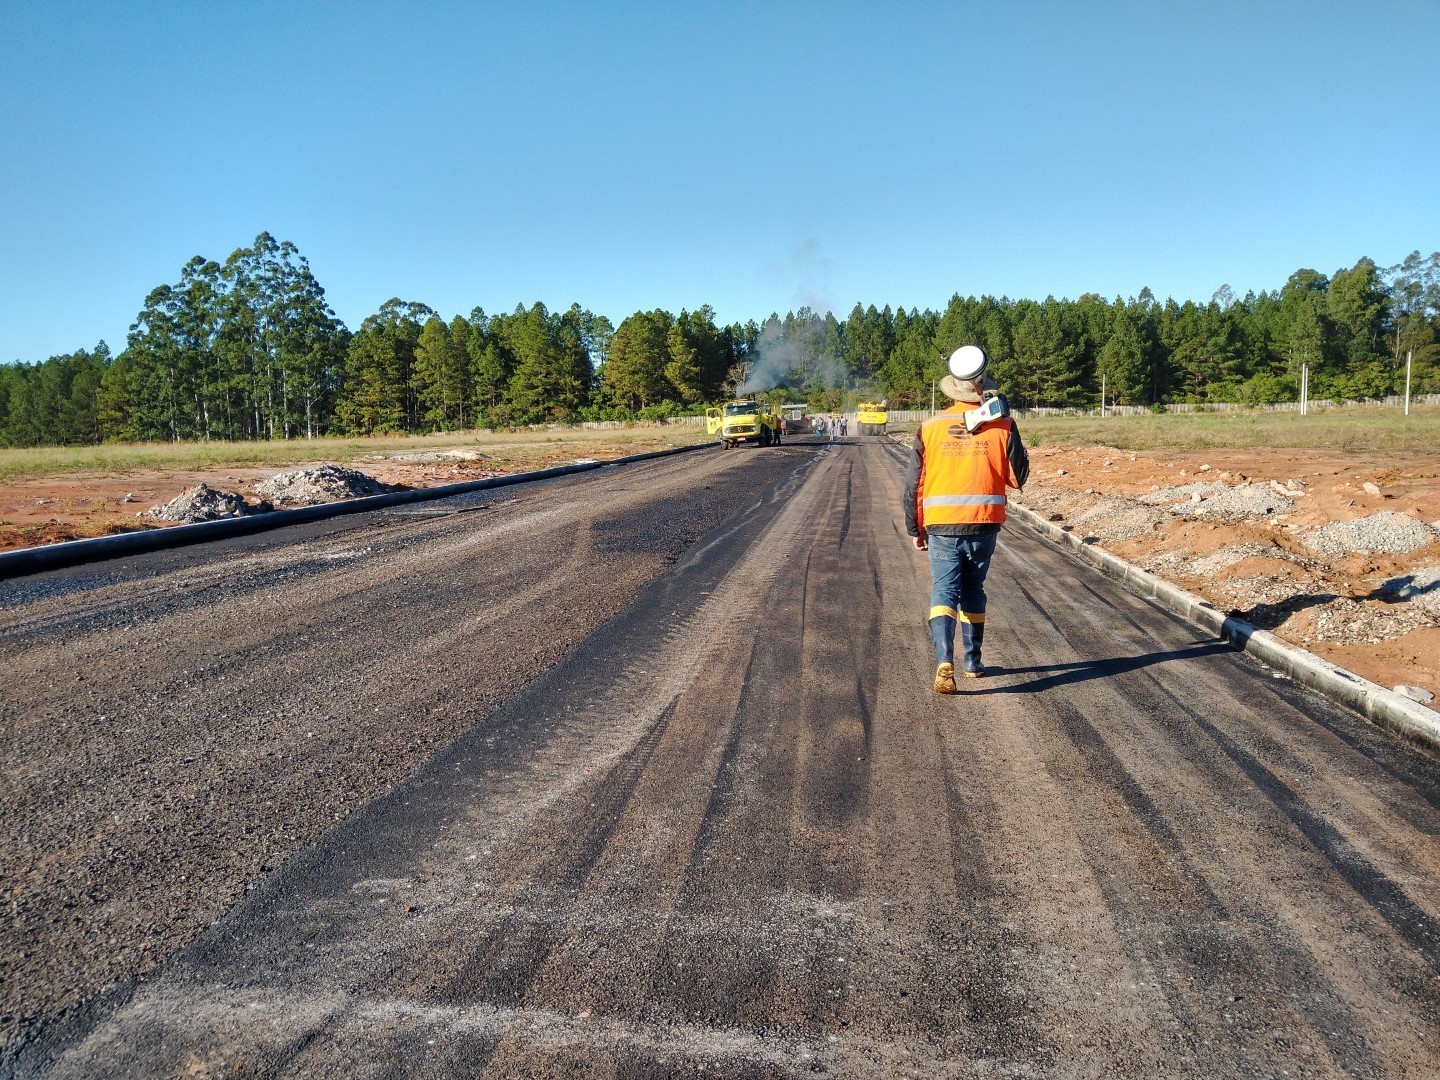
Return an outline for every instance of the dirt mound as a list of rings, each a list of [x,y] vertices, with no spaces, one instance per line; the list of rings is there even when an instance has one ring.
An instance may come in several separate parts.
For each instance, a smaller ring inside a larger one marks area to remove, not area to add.
[[[203,482],[166,503],[154,506],[137,514],[142,520],[171,522],[188,524],[246,516],[267,511],[271,508],[264,504],[252,507],[241,495],[213,489]]]
[[[1311,550],[1328,555],[1352,553],[1375,554],[1405,554],[1422,549],[1440,536],[1434,528],[1409,515],[1392,511],[1382,511],[1372,515],[1348,521],[1334,522],[1314,530],[1304,537],[1304,542]]]
[[[333,465],[324,465],[316,468],[282,472],[256,486],[256,493],[278,507],[302,507],[340,500],[377,495],[400,489],[395,486],[384,484],[357,470]]]

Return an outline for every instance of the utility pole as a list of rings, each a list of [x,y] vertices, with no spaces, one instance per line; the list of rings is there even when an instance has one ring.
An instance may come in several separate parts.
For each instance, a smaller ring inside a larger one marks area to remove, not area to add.
[[[1413,350],[1407,350],[1404,408],[1404,415],[1408,416],[1410,412],[1411,380]]]
[[[934,415],[936,411],[936,381],[932,379],[932,395],[931,414]]]
[[[1102,372],[1102,389],[1100,401],[1100,414],[1102,418],[1106,416],[1106,377]]]
[[[1302,363],[1302,373],[1300,397],[1300,415],[1304,416],[1308,414],[1308,363]]]

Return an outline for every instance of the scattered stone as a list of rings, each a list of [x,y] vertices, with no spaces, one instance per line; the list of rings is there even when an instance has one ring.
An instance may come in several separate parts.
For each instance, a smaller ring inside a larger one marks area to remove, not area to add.
[[[1270,489],[1276,493],[1287,498],[1306,497],[1307,493],[1303,490],[1297,489],[1282,485],[1278,481],[1270,480],[1269,485]]]
[[[1186,469],[1182,469],[1178,472],[1180,476],[1188,476],[1190,472]]]
[[[1056,472],[1056,476],[1063,476],[1068,475],[1067,471],[1063,468],[1059,468]]]
[[[398,489],[382,483],[360,471],[328,464],[313,469],[288,471],[277,474],[256,487],[256,493],[279,507],[302,507],[340,500],[364,497],[386,493]]]
[[[1352,553],[1369,554],[1403,554],[1415,551],[1433,542],[1440,532],[1411,516],[1393,511],[1382,511],[1372,515],[1348,521],[1334,522],[1314,530],[1303,539],[1307,547],[1320,554],[1335,555]]]
[[[1211,466],[1208,464],[1203,464],[1199,466],[1197,471],[1201,473],[1211,471]]]
[[[1112,466],[1112,461],[1109,459],[1105,459],[1102,464],[1106,467]]]
[[[1422,704],[1428,704],[1434,700],[1434,694],[1430,691],[1423,688],[1405,684],[1398,684],[1393,688],[1396,693]]]
[[[247,516],[270,510],[268,503],[252,507],[238,494],[214,490],[202,482],[197,487],[187,490],[169,502],[151,507],[137,515],[141,520],[174,522],[187,524]]]
[[[1372,482],[1367,481],[1362,484],[1362,488],[1368,495],[1377,496],[1381,495],[1381,489]]]
[[[123,499],[123,503],[131,503],[137,501],[135,497],[133,491],[125,495]]]

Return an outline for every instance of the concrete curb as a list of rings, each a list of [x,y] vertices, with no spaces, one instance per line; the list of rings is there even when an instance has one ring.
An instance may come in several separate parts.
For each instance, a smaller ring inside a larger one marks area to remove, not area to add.
[[[1440,751],[1440,714],[1237,618],[1224,614],[1204,599],[1163,580],[1105,550],[1084,541],[1012,500],[1007,508],[1009,517],[1100,570],[1135,594],[1151,600],[1195,626],[1228,640],[1231,644],[1330,699],[1353,710],[1378,727],[1435,751]]]
[[[701,443],[602,461],[588,462],[447,485],[378,495],[250,516],[72,541],[0,553],[0,580],[143,552],[178,547],[415,502],[447,498],[451,496],[663,457],[716,446],[714,442]]]

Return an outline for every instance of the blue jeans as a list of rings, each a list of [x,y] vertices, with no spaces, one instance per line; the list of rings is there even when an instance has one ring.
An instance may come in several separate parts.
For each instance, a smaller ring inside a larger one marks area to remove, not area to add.
[[[983,627],[986,602],[984,583],[995,548],[998,536],[997,532],[973,536],[928,535],[929,560],[932,578],[930,624],[938,663],[953,662],[954,633],[957,620],[968,627]],[[978,665],[980,641],[974,641],[974,661]],[[967,632],[967,647],[971,643]]]

